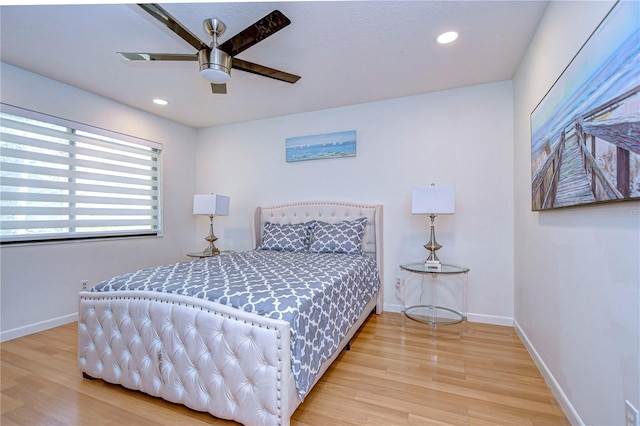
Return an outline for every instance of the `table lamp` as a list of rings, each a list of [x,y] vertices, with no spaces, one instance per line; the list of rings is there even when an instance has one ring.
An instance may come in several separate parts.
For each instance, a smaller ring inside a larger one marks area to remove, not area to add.
[[[193,213],[195,215],[208,215],[210,218],[210,222],[209,235],[204,239],[209,242],[209,246],[203,251],[203,256],[214,256],[220,254],[220,250],[214,244],[217,238],[214,234],[213,227],[213,220],[214,216],[227,216],[229,213],[230,197],[217,194],[194,194]]]
[[[428,186],[416,186],[412,188],[412,214],[425,214],[430,216],[430,239],[424,246],[430,253],[425,265],[427,269],[431,269],[435,271],[441,270],[441,265],[436,253],[442,246],[436,241],[435,232],[435,219],[437,215],[450,214],[455,214],[455,185],[432,185]]]

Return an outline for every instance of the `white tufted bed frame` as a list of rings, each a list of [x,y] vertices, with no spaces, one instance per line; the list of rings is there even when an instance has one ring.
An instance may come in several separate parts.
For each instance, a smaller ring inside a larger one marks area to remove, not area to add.
[[[292,414],[301,402],[290,367],[290,324],[286,321],[271,319],[205,300],[181,295],[142,291],[92,292],[82,291],[79,296],[78,327],[78,362],[84,376],[89,379],[97,378],[214,415],[220,418],[234,420],[246,425],[288,425]],[[264,222],[283,224],[298,223],[316,219],[331,223],[363,217],[368,218],[363,243],[363,252],[376,260],[382,278],[382,206],[336,202],[304,202],[255,209],[255,246],[260,242]],[[370,301],[338,347],[344,348],[374,308],[380,314],[383,306],[383,285],[380,279],[380,291]],[[339,355],[339,350],[321,366],[316,382]]]

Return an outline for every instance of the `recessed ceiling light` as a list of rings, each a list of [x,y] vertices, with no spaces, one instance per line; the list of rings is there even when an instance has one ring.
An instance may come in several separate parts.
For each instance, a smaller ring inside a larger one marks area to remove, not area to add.
[[[167,105],[170,103],[167,100],[159,98],[152,99],[155,104],[165,106],[163,105]]]
[[[442,34],[437,37],[436,41],[441,44],[445,44],[450,43],[454,41],[458,38],[458,33],[454,31],[449,31],[451,32],[446,32]]]

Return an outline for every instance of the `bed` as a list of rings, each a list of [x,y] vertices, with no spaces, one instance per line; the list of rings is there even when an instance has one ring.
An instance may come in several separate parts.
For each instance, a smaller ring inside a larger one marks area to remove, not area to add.
[[[383,305],[382,264],[382,206],[340,202],[303,202],[256,208],[254,216],[254,250],[142,270],[107,280],[79,294],[78,327],[78,363],[85,379],[100,379],[246,425],[288,425],[292,414],[372,312],[381,313]],[[277,278],[287,284],[271,286],[279,291],[297,292],[294,298],[288,293],[274,298],[228,290],[250,275],[258,275],[266,282]],[[280,239],[281,232],[299,232],[302,225],[311,230],[308,243],[314,253],[289,247],[298,240]],[[329,290],[320,291],[315,279],[318,275],[330,277],[346,275],[335,282],[349,281]],[[353,238],[336,235],[346,229],[360,231],[361,243],[354,253]],[[213,281],[225,281],[225,290],[216,290]],[[311,335],[307,335],[310,324],[319,326]],[[372,273],[377,283],[365,285]],[[313,272],[307,271],[299,265],[309,265]],[[323,303],[331,303],[329,308],[319,308]],[[171,284],[161,280],[171,276]]]

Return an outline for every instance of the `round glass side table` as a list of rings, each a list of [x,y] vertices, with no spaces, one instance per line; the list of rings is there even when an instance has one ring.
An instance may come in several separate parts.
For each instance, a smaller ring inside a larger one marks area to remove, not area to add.
[[[231,250],[221,250],[220,253],[214,255],[208,254],[204,254],[204,252],[194,252],[185,254],[189,257],[202,259],[207,257],[211,257],[228,254],[235,253],[235,251]]]
[[[466,318],[467,310],[467,298],[468,274],[470,268],[458,265],[446,264],[441,264],[441,270],[437,271],[427,268],[424,262],[400,265],[401,269],[411,274],[417,274],[421,276],[421,291],[420,302],[422,302],[422,293],[424,292],[425,278],[429,278],[431,285],[431,292],[432,296],[429,304],[420,304],[405,306],[404,312],[407,317],[414,320],[430,324],[435,326],[439,324],[454,324],[462,322]],[[457,275],[464,274],[462,294],[462,309],[459,311],[452,308],[438,305],[438,294],[439,277],[449,275]]]

